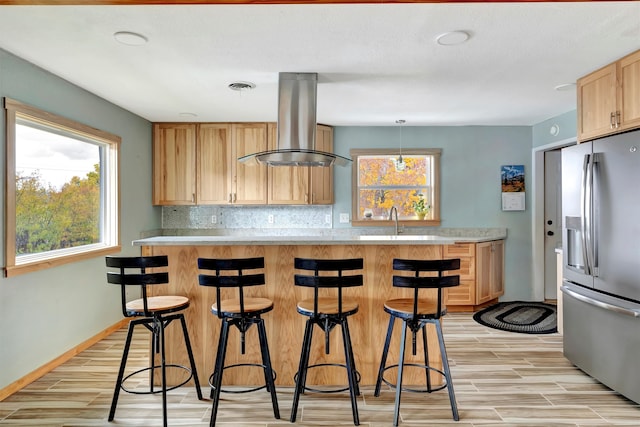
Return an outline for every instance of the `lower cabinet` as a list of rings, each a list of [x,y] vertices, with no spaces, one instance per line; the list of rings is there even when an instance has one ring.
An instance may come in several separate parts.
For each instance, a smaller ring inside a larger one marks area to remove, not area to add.
[[[498,240],[489,242],[446,245],[443,248],[443,258],[460,258],[461,262],[460,274],[460,286],[447,289],[445,293],[445,302],[449,311],[473,311],[496,302],[500,296],[504,294],[504,240]]]

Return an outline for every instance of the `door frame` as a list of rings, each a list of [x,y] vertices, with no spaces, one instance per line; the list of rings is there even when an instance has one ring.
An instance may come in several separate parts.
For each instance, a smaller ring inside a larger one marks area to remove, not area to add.
[[[544,209],[544,183],[545,179],[544,168],[544,152],[573,145],[577,143],[577,137],[573,137],[532,148],[533,182],[532,237],[532,281],[533,285],[532,292],[532,300],[537,301],[544,301],[545,294],[544,281],[545,246],[544,243],[545,218]]]

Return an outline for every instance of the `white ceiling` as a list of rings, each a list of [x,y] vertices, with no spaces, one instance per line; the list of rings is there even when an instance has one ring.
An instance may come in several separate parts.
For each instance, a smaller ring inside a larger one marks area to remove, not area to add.
[[[558,85],[574,82],[579,77],[640,48],[640,2],[619,2],[403,4],[94,6],[0,6],[0,47],[151,121],[276,121],[278,72],[318,72],[318,122],[334,125],[394,125],[397,119],[406,119],[406,125],[532,125],[575,108],[575,87],[567,91],[553,90]],[[440,46],[434,41],[439,34],[456,30],[467,31],[472,37],[460,46]],[[133,31],[148,38],[147,45],[127,46],[114,41],[114,32]],[[226,86],[235,81],[255,82],[256,89],[246,92],[232,91]]]

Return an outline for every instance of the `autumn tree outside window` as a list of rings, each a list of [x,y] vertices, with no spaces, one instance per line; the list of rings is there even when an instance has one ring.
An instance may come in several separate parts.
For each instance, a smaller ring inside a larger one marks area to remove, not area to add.
[[[116,136],[12,100],[5,97],[5,106],[7,119],[6,192],[6,209],[5,274],[9,276],[119,251],[118,163],[120,138]]]
[[[415,149],[403,150],[402,155],[403,165],[398,167],[399,154],[397,150],[382,149],[354,150],[350,153],[353,160],[353,194],[352,223],[356,225],[388,225],[390,209],[394,206],[398,211],[398,218],[406,225],[440,225],[439,191],[439,177],[440,149]]]

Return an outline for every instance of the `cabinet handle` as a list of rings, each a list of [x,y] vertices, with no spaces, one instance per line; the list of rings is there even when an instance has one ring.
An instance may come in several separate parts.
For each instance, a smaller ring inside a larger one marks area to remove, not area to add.
[[[192,203],[195,203],[195,193],[192,193]]]
[[[615,125],[615,116],[614,112],[611,112],[610,117],[610,129],[614,129]]]
[[[619,110],[617,111],[616,112],[616,128],[619,128],[621,121],[621,114]]]
[[[229,193],[229,195],[228,202],[231,203],[233,202],[232,195],[232,193]]]
[[[233,202],[234,204],[237,200],[237,193],[233,193]]]
[[[304,199],[305,203],[308,203],[309,201],[309,194],[307,193],[305,193]]]

